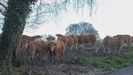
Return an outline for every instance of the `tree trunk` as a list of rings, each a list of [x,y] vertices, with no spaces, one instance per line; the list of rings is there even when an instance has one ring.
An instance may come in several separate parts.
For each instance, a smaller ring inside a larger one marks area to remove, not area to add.
[[[1,36],[0,47],[0,62],[3,61],[5,62],[6,66],[8,66],[9,74],[7,75],[11,75],[10,71],[12,64],[12,58],[15,59],[16,54],[16,50],[18,50],[18,48],[20,37],[22,34],[26,23],[26,19],[30,11],[30,7],[31,3],[35,0],[8,0],[8,8],[6,12],[6,16],[5,17],[2,31],[3,31]],[[0,64],[1,67],[4,64]]]

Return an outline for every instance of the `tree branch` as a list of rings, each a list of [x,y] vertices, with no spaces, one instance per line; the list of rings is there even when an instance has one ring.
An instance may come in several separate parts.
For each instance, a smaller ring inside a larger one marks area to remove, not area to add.
[[[4,4],[0,3],[1,7],[2,5],[7,11],[7,8]]]
[[[0,13],[5,16],[5,15],[4,11],[3,13],[1,9],[0,12]]]
[[[6,11],[7,9],[7,8],[4,4],[0,3],[0,5],[4,7],[5,9]],[[2,10],[1,8],[0,13],[3,13],[1,14],[5,16],[5,14]]]

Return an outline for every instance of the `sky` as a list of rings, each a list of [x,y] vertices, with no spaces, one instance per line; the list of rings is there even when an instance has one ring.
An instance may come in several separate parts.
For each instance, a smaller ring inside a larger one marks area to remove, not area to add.
[[[101,38],[103,38],[107,35],[113,36],[119,34],[128,34],[133,36],[133,0],[102,0],[102,4],[100,1],[100,5],[97,8],[96,14],[92,14],[94,15],[91,17],[89,16],[89,12],[88,8],[85,7],[82,11],[77,12],[71,9],[68,11],[61,14],[52,20],[47,21],[47,22],[40,25],[40,28],[39,28],[35,30],[28,30],[30,31],[25,30],[24,33],[24,34],[29,35],[37,35],[46,34],[50,34],[54,35],[58,33],[63,34],[65,34],[65,30],[68,25],[70,24],[79,23],[84,21],[85,22],[92,23],[94,27],[99,33]]]

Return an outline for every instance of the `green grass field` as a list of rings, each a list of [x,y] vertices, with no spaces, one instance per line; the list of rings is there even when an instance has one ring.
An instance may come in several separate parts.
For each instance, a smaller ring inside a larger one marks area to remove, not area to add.
[[[106,70],[110,70],[122,68],[133,64],[133,51],[130,51],[124,54],[118,55],[113,55],[103,56],[99,56],[85,57],[81,57],[79,61],[81,62],[79,63],[85,64],[89,64],[99,68],[101,68],[106,71]]]

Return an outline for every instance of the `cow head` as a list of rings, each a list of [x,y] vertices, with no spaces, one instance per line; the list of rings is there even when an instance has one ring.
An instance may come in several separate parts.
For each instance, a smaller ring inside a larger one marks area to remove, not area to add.
[[[56,42],[52,41],[48,43],[50,44],[49,45],[50,51],[54,51],[54,50],[56,47]]]
[[[29,40],[23,39],[20,41],[20,49],[25,50],[27,49],[29,42]]]
[[[58,39],[58,40],[62,41],[66,41],[65,40],[64,36],[60,34],[56,34],[56,35]]]
[[[55,40],[55,37],[51,36],[46,38],[48,39],[46,40],[50,41]]]
[[[61,34],[56,34],[57,38],[59,36],[64,36]]]

